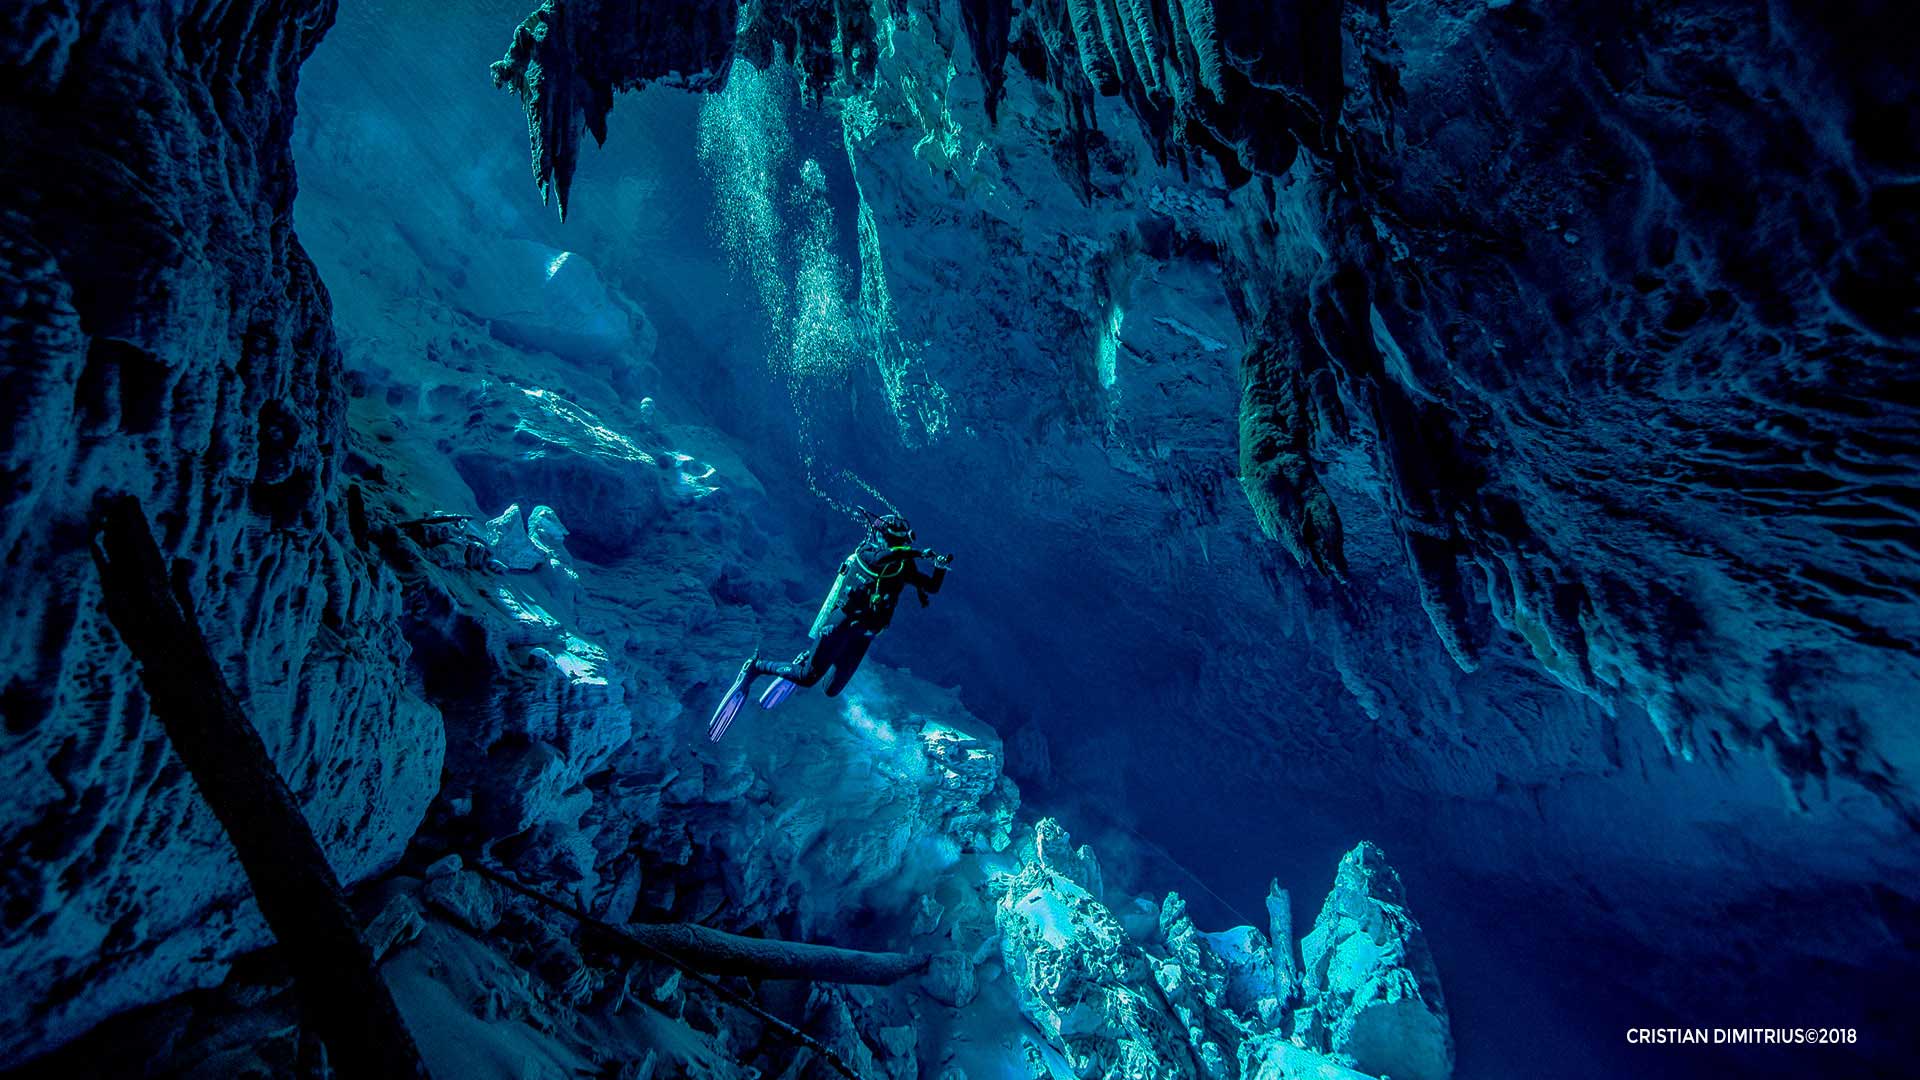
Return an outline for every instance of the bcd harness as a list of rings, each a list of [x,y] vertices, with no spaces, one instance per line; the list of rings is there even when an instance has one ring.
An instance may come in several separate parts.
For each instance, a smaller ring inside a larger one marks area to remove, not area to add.
[[[864,549],[856,549],[841,564],[834,583],[811,627],[809,636],[817,640],[827,633],[839,612],[852,609],[854,598],[864,592],[867,607],[877,610],[884,593],[884,582],[904,573],[907,563],[905,558],[895,559],[883,557],[878,568],[871,566],[861,557]],[[890,545],[886,551],[886,557],[904,553],[909,557],[918,554],[918,550],[908,545]]]

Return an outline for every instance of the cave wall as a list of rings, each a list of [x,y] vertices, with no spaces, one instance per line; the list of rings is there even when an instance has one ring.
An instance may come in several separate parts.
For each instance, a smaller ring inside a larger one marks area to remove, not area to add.
[[[1411,431],[1394,433],[1378,409],[1382,440],[1420,437],[1384,460],[1424,454],[1420,493],[1447,522],[1453,560],[1485,568],[1487,601],[1561,681],[1603,700],[1637,700],[1680,754],[1760,747],[1795,788],[1833,778],[1875,791],[1907,815],[1900,776],[1912,768],[1901,703],[1912,699],[1913,582],[1902,577],[1914,523],[1903,483],[1913,447],[1911,269],[1904,261],[1915,218],[1898,181],[1913,88],[1908,74],[1876,44],[1874,11],[1726,5],[1540,12],[1519,4],[1467,20],[1441,6],[1395,11],[1395,76],[1354,81],[1346,107],[1382,237],[1370,254],[1375,345],[1411,405]]]
[[[116,1010],[221,979],[228,959],[267,940],[230,850],[149,713],[126,651],[104,619],[90,553],[90,502],[96,490],[128,491],[143,500],[165,554],[182,559],[201,624],[343,878],[359,879],[396,859],[434,794],[441,750],[437,717],[405,688],[394,577],[348,546],[338,488],[345,401],[325,292],[289,227],[294,185],[289,149],[296,69],[332,19],[331,4],[113,4],[15,6],[0,27],[6,134],[5,280],[4,594],[4,810],[0,812],[1,973],[11,988],[0,1011],[0,1044],[9,1063],[73,1036]]]

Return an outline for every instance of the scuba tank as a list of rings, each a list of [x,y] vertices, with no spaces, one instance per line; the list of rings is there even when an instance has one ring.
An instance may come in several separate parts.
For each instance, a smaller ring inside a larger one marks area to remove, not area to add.
[[[874,550],[866,543],[843,559],[835,580],[810,629],[808,636],[816,640],[821,638],[845,612],[876,609],[883,593],[883,582],[904,573],[909,560],[901,559],[890,562],[888,557],[897,553],[917,554],[916,550],[906,545],[892,545]],[[870,565],[865,557],[871,550],[876,565]]]
[[[893,561],[889,570],[889,557],[898,553],[919,554],[911,545],[914,534],[906,519],[897,514],[875,515],[861,507],[855,507],[867,518],[868,536],[841,564],[835,580],[810,629],[809,636],[816,640],[823,637],[844,612],[876,608],[883,593],[882,582],[904,572],[908,559]],[[874,566],[862,557],[870,552],[874,556]]]
[[[843,561],[837,573],[836,578],[809,631],[809,637],[818,641],[836,621],[840,612],[844,609],[851,594],[859,588],[859,562],[856,552]]]

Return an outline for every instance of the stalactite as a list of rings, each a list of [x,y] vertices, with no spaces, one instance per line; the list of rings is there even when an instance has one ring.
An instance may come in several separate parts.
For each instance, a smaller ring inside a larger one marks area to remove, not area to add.
[[[1065,0],[1079,62],[1086,77],[1099,94],[1115,94],[1119,88],[1119,77],[1102,35],[1101,19],[1097,8],[1108,0]]]
[[[1156,0],[1115,0],[1116,23],[1131,55],[1134,69],[1149,93],[1160,93],[1163,89],[1161,74],[1164,61],[1164,43],[1155,26],[1159,11]]]
[[[1238,421],[1241,485],[1265,533],[1286,548],[1297,564],[1329,577],[1342,578],[1346,571],[1340,517],[1314,471],[1310,450],[1312,425],[1304,371],[1302,314],[1289,319],[1277,318],[1265,324],[1249,343],[1241,365],[1242,395]]]
[[[991,122],[997,120],[999,102],[1004,93],[1005,72],[1004,67],[1008,51],[1012,12],[1012,0],[961,0],[962,21],[985,87],[984,107]]]
[[[1212,93],[1215,102],[1225,102],[1226,89],[1222,73],[1223,60],[1216,27],[1213,0],[1168,0],[1173,10],[1176,33],[1183,33],[1193,52],[1200,84]]]
[[[1132,52],[1127,40],[1127,30],[1115,0],[1090,0],[1097,29],[1098,48],[1104,52],[1114,72],[1119,91],[1124,98],[1131,99],[1143,93],[1144,88],[1139,79]]]

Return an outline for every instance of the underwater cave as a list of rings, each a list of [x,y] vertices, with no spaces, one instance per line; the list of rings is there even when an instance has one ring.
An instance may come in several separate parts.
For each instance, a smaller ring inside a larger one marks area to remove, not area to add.
[[[1793,0],[25,0],[0,13],[0,369],[4,632],[0,695],[0,1076],[491,1080],[1445,1080],[1914,1075],[1920,967],[1920,72],[1901,5]]]

